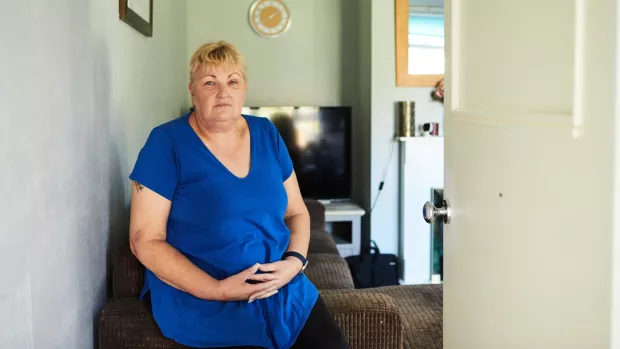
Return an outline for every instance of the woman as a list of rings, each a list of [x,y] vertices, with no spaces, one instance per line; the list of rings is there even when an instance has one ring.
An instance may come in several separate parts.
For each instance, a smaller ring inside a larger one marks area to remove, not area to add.
[[[277,130],[268,119],[241,115],[247,91],[247,74],[243,57],[235,47],[224,41],[202,45],[191,58],[189,89],[195,109],[191,113],[154,128],[140,153],[130,177],[133,181],[130,232],[131,250],[147,269],[143,295],[149,292],[154,317],[164,335],[186,346],[202,348],[348,348],[343,336],[315,288],[302,272],[305,267],[310,231],[309,215],[302,198],[288,152]]]

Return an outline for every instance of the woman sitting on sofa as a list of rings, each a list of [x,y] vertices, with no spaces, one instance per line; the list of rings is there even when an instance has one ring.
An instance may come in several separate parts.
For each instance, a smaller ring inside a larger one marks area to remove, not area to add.
[[[310,348],[339,349],[349,347],[314,285],[304,276],[310,231],[309,215],[302,198],[289,154],[275,126],[267,119],[240,114],[247,92],[247,74],[243,56],[235,47],[225,41],[203,44],[190,59],[189,89],[195,109],[188,114],[153,129],[139,155],[130,177],[133,181],[132,194],[130,240],[132,251],[147,269],[143,295],[150,295],[154,318],[164,335],[186,346],[202,348],[218,347],[239,348]]]

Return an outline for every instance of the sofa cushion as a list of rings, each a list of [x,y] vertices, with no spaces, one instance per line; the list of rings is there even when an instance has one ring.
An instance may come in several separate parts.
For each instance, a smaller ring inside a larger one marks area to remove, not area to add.
[[[308,265],[305,271],[306,275],[310,280],[319,290],[340,289],[353,289],[354,287],[353,280],[350,271],[346,262],[341,256],[327,253],[316,253],[308,255]]]

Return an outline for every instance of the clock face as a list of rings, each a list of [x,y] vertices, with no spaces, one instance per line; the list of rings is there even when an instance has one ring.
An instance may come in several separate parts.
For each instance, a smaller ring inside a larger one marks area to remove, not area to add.
[[[280,0],[256,0],[252,6],[249,13],[251,26],[257,33],[265,37],[275,37],[287,31],[291,23],[290,13],[286,5]]]

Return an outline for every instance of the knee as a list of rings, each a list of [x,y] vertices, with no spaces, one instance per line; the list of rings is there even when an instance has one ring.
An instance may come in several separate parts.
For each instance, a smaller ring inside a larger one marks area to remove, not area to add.
[[[339,328],[334,328],[332,332],[328,336],[324,337],[326,338],[325,349],[351,349],[344,335]]]

